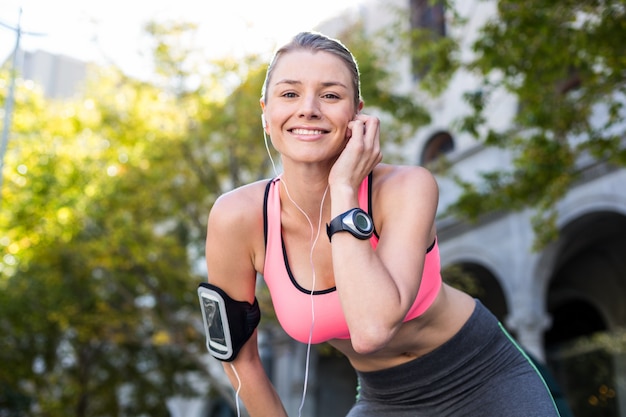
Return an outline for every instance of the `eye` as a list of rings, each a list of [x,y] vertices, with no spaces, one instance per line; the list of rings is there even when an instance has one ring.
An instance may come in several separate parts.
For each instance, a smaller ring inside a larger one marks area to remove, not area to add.
[[[336,95],[338,94],[331,93],[327,93],[321,96],[326,99],[330,99],[335,100],[340,99],[340,96]]]
[[[281,95],[281,96],[287,98],[295,98],[297,96],[296,93],[292,92],[286,92]]]

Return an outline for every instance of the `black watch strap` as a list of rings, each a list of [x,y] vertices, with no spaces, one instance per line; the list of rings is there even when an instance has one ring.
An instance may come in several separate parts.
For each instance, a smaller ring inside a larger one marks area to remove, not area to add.
[[[357,238],[363,240],[370,238],[374,231],[373,222],[369,214],[359,208],[353,208],[338,216],[331,220],[330,224],[327,224],[327,233],[330,241],[333,234],[343,231],[347,231]]]

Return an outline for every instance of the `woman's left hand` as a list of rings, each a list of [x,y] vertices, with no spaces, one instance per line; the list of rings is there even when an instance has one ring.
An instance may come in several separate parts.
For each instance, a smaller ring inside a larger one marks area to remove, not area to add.
[[[348,123],[348,131],[346,132],[347,144],[330,171],[329,178],[329,184],[333,185],[344,184],[348,185],[354,188],[358,187],[361,182],[373,169],[382,159],[382,155],[380,147],[380,122],[377,117],[361,114],[356,114],[355,119]]]

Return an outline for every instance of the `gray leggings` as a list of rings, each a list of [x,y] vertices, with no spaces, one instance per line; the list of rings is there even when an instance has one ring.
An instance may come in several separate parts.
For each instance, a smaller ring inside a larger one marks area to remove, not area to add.
[[[457,334],[444,344],[429,354],[398,366],[374,372],[357,372],[360,387],[357,401],[349,413],[348,417],[496,417],[558,417],[559,415],[552,398],[541,376],[493,315],[476,299],[476,308],[468,321]]]

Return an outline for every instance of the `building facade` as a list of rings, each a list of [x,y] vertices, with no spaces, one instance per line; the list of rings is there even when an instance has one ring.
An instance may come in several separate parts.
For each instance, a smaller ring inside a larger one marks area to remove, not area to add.
[[[40,50],[32,51],[20,51],[17,52],[21,59],[20,68],[22,78],[26,80],[31,80],[37,83],[43,90],[44,95],[48,98],[53,99],[66,99],[74,97],[81,93],[87,76],[88,66],[85,62],[67,56],[55,54]]]
[[[554,378],[558,392],[575,416],[626,416],[626,289],[626,169],[590,159],[577,161],[582,176],[557,205],[559,238],[540,251],[532,250],[535,236],[531,226],[532,210],[488,214],[475,225],[452,218],[438,217],[437,224],[443,267],[456,266],[474,278],[482,290],[478,298],[491,309],[529,354],[548,369],[548,378]],[[484,147],[467,135],[452,130],[453,122],[468,109],[463,105],[462,94],[478,82],[471,75],[460,72],[453,79],[445,93],[428,103],[433,117],[432,123],[406,143],[404,153],[410,156],[408,163],[419,165],[443,152],[452,166],[452,172],[467,180],[477,178],[479,170],[503,169],[511,160],[511,155],[505,150]],[[495,12],[495,2],[471,1],[457,2],[459,11],[467,20],[463,28],[441,27],[443,11],[425,0],[378,1],[363,3],[356,14],[353,10],[320,26],[319,31],[336,37],[346,25],[358,18],[373,32],[403,15],[408,17],[406,25],[426,25],[444,36],[448,35],[463,39],[462,53],[467,53],[477,31]],[[303,416],[343,416],[355,392],[335,391],[332,398],[323,386],[336,387],[338,382],[354,387],[354,377],[339,359],[332,367],[341,371],[331,377],[323,373],[326,357],[316,352],[310,364],[307,398]],[[299,369],[306,361],[306,347],[284,340],[279,350],[274,350],[274,380],[292,415],[298,415],[296,404],[300,405],[304,375]],[[503,128],[510,124],[517,108],[516,98],[501,92],[495,95],[487,112],[491,126]],[[436,175],[440,186],[440,213],[459,196],[459,190],[448,176]],[[398,57],[397,63],[401,81],[396,88],[415,89],[409,59]],[[327,401],[336,406],[334,411],[327,408]]]

